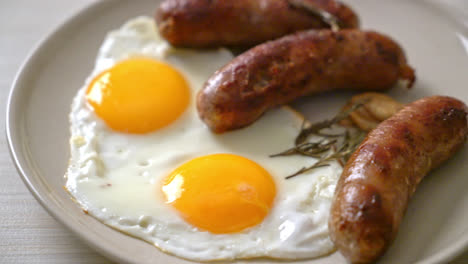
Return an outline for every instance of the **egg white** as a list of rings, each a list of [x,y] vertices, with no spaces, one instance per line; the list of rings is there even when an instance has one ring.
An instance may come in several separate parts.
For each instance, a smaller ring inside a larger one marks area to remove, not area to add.
[[[74,99],[70,115],[71,131],[71,156],[67,174],[66,188],[83,209],[102,222],[125,233],[144,240],[167,252],[184,258],[200,261],[260,257],[268,257],[286,259],[296,259],[316,257],[333,251],[333,245],[328,235],[327,223],[330,205],[336,182],[341,172],[341,167],[335,163],[286,181],[284,177],[300,168],[315,163],[314,159],[297,156],[270,158],[270,154],[278,153],[290,147],[300,128],[302,120],[294,112],[281,108],[270,111],[250,127],[219,135],[214,134],[199,120],[195,107],[196,92],[214,71],[232,59],[232,54],[224,49],[205,51],[175,49],[159,37],[153,19],[148,17],[138,17],[126,23],[119,29],[108,34],[99,51],[94,70]],[[274,178],[277,188],[277,195],[272,209],[261,224],[234,234],[214,234],[197,229],[184,221],[173,208],[165,203],[160,188],[163,178],[180,165],[194,158],[215,153],[232,153],[251,159],[265,168]],[[189,82],[191,90],[191,102],[184,114],[176,121],[163,129],[142,135],[120,133],[112,130],[96,115],[85,99],[85,90],[93,77],[120,61],[133,56],[146,56],[167,62],[180,71]]]

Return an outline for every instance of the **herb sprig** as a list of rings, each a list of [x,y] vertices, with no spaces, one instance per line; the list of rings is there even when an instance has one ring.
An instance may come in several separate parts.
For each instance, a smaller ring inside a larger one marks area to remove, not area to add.
[[[295,140],[295,146],[279,153],[271,155],[270,157],[275,157],[295,155],[310,156],[319,160],[310,166],[302,168],[284,178],[289,179],[317,168],[329,166],[331,161],[336,160],[343,166],[365,137],[367,132],[357,129],[346,129],[344,133],[332,134],[322,131],[331,128],[342,120],[347,118],[353,112],[364,105],[367,101],[362,101],[353,105],[346,110],[339,112],[336,116],[331,119],[311,124],[305,118],[300,131]],[[308,142],[307,140],[312,134],[323,138],[317,142]]]

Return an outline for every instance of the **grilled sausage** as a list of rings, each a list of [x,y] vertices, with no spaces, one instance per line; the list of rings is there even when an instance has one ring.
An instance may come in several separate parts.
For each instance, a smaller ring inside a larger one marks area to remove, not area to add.
[[[162,2],[156,12],[156,18],[160,34],[173,45],[188,47],[208,47],[231,46],[250,47],[278,37],[301,30],[313,28],[327,28],[328,26],[318,15],[297,6],[311,6],[327,12],[336,18],[342,28],[357,28],[359,23],[357,15],[348,7],[334,0],[237,0],[233,1],[215,0],[167,0]]]
[[[374,261],[383,254],[395,237],[409,200],[422,178],[450,157],[462,147],[467,138],[468,130],[467,120],[468,114],[468,108],[463,102],[449,97],[435,96],[421,99],[410,104],[382,123],[369,133],[367,137],[349,159],[339,180],[336,188],[329,221],[329,228],[331,237],[340,252],[353,263],[368,263]]]
[[[397,43],[386,36],[375,32],[364,32],[359,30],[349,29],[336,32],[329,30],[313,30],[301,32],[259,45],[240,55],[215,73],[207,82],[197,97],[197,109],[202,120],[215,132],[219,133],[249,125],[261,116],[268,108],[287,103],[301,96],[332,90],[347,89],[381,91],[390,88],[400,79],[407,79],[410,88],[415,79],[414,71],[407,63],[404,53]]]

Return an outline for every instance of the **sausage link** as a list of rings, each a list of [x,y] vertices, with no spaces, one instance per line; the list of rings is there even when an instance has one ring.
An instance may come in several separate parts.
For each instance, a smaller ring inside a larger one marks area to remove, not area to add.
[[[228,46],[249,47],[301,30],[316,28],[328,28],[327,24],[318,16],[292,5],[289,0],[237,0],[233,1],[217,0],[166,0],[161,3],[155,15],[161,35],[173,45],[188,47],[211,47]],[[334,0],[294,0],[327,12],[337,18],[342,28],[356,28],[359,24],[357,15],[348,7]]]
[[[369,133],[367,137],[347,162],[336,188],[329,221],[330,236],[341,253],[353,263],[368,263],[374,261],[384,253],[394,239],[410,198],[423,177],[450,157],[463,146],[468,134],[468,108],[463,102],[449,97],[434,96],[421,99],[410,104],[382,123]]]
[[[240,55],[215,73],[207,82],[197,97],[197,109],[202,120],[215,132],[219,133],[249,125],[261,116],[268,108],[287,103],[301,96],[333,90],[347,89],[354,90],[381,91],[390,88],[400,79],[407,79],[410,88],[415,80],[414,70],[407,64],[404,53],[397,43],[388,37],[378,33],[350,29],[336,32],[329,30],[313,30],[301,32],[259,45]]]

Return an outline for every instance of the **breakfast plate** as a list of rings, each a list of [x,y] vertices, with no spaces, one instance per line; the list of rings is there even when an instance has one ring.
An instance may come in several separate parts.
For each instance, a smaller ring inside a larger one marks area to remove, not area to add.
[[[128,20],[141,15],[152,15],[158,2],[151,0],[129,1],[99,1],[78,13],[43,40],[29,57],[21,69],[13,85],[8,103],[7,122],[7,135],[12,157],[23,180],[41,204],[57,219],[94,248],[112,260],[123,263],[192,263],[164,253],[147,243],[124,234],[104,225],[81,210],[64,190],[65,180],[64,176],[69,158],[69,139],[70,135],[68,116],[72,99],[92,70],[97,52],[107,32],[118,28]],[[468,93],[465,88],[468,81],[468,28],[443,6],[427,1],[388,1],[356,0],[348,2],[361,17],[362,28],[378,30],[392,36],[404,47],[409,60],[416,70],[418,81],[410,91],[397,86],[388,93],[404,103],[426,96],[438,94],[452,96],[468,103]],[[465,147],[440,168],[434,171],[424,180],[411,201],[395,242],[379,263],[437,263],[449,261],[468,248],[468,195],[465,190],[468,186],[468,147]],[[292,105],[314,122],[332,116],[352,93],[341,92],[310,97],[299,100]],[[338,252],[321,258],[299,261],[295,263],[345,263],[344,259]],[[254,260],[242,260],[234,263],[269,263],[273,261],[258,259]]]

